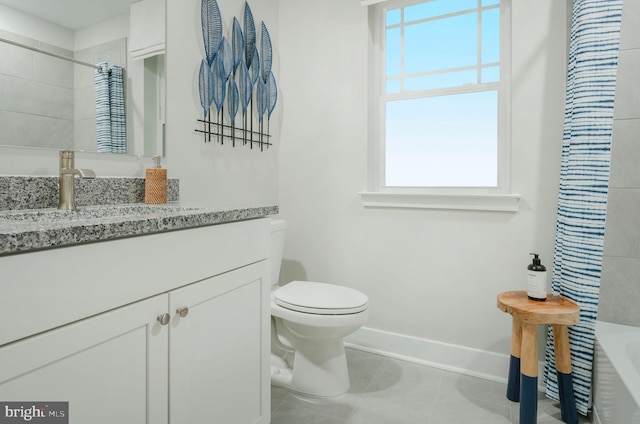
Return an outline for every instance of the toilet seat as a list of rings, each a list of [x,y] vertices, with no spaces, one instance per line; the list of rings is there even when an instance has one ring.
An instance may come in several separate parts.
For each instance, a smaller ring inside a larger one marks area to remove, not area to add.
[[[301,281],[293,281],[286,285],[279,288],[273,292],[272,296],[275,303],[284,308],[298,312],[322,315],[342,315],[359,313],[365,310],[368,304],[368,297],[359,291],[350,288],[324,283]]]

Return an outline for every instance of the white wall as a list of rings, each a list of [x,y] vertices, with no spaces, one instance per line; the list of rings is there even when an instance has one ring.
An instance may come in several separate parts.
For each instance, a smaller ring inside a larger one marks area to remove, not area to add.
[[[496,295],[502,291],[524,289],[529,252],[538,252],[550,270],[552,263],[564,108],[566,3],[552,0],[533,2],[513,1],[512,88],[512,189],[522,195],[519,213],[363,208],[358,192],[366,190],[368,125],[367,118],[367,45],[368,41],[367,10],[356,1],[332,0],[280,0],[281,87],[285,103],[280,154],[280,215],[289,221],[283,279],[303,278],[350,286],[370,295],[370,319],[366,325],[372,338],[354,335],[353,341],[371,343],[370,347],[391,352],[396,348],[378,335],[391,333],[393,341],[406,339],[455,345],[470,354],[492,352],[509,355],[511,319],[496,308]],[[421,360],[439,362],[426,351]]]
[[[20,34],[26,37],[38,40],[46,40],[50,44],[70,50],[74,50],[74,35],[72,30],[57,25],[43,19],[38,18],[7,6],[0,5],[0,28],[7,31]]]
[[[277,205],[277,152],[279,125],[282,108],[282,99],[272,115],[270,129],[276,146],[261,152],[257,147],[252,150],[247,146],[232,147],[228,140],[222,145],[214,142],[204,143],[203,135],[194,131],[201,126],[197,122],[203,115],[198,93],[198,72],[204,53],[200,20],[200,0],[168,0],[167,15],[167,159],[168,173],[180,178],[180,198],[186,202],[196,202],[223,209]],[[258,33],[262,20],[267,24],[274,47],[274,73],[280,84],[283,78],[279,71],[278,22],[277,0],[250,2]],[[218,4],[221,11],[225,35],[229,36],[234,16],[242,23],[244,0],[219,0]]]
[[[167,167],[169,178],[180,178],[180,196],[183,201],[224,209],[270,206],[278,204],[277,159],[279,132],[283,106],[281,99],[271,118],[270,129],[275,146],[262,152],[258,149],[245,147],[232,148],[230,144],[204,143],[202,135],[195,132],[196,120],[202,116],[198,93],[198,71],[204,52],[200,20],[200,0],[167,0],[167,74],[166,159],[163,165]],[[58,175],[58,153],[53,151],[0,147],[0,175]],[[127,157],[86,153],[77,153],[76,166],[94,169],[98,176],[144,176],[144,169],[151,166],[150,158]],[[278,24],[277,0],[250,2],[259,36],[261,22],[266,21],[274,47],[274,73],[280,85],[282,80],[279,69]],[[229,36],[234,16],[242,22],[244,0],[219,0],[225,33]],[[87,37],[96,35],[85,33]]]

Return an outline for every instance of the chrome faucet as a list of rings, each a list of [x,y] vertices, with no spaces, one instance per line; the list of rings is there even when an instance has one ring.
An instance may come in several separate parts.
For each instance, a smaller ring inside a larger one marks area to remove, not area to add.
[[[96,177],[96,175],[94,171],[86,169],[75,169],[74,151],[68,150],[60,151],[59,187],[59,202],[58,209],[69,210],[76,210],[75,195],[75,177],[77,174],[80,178],[87,179],[92,179]]]

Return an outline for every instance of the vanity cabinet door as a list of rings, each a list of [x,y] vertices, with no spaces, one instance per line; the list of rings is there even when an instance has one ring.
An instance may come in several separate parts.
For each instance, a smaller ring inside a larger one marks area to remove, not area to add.
[[[168,296],[164,294],[80,321],[0,347],[0,401],[40,402],[57,401],[69,401],[69,424],[106,424],[121,423],[144,424],[167,424],[167,395],[167,367],[168,326],[160,324],[155,317],[167,312]]]
[[[253,424],[270,422],[270,379],[269,372],[270,350],[269,268],[268,261],[262,261],[170,292],[170,311],[172,315],[170,326],[170,382],[170,423],[214,423]]]

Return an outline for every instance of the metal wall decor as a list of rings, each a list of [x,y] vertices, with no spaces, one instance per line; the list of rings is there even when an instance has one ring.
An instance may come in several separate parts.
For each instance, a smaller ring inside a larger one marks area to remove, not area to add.
[[[275,76],[272,71],[273,53],[271,39],[265,23],[261,23],[259,41],[253,17],[249,4],[245,2],[242,28],[238,19],[234,17],[231,33],[231,42],[224,36],[220,11],[216,0],[201,0],[201,19],[205,56],[200,63],[199,78],[199,91],[200,101],[203,112],[203,118],[198,120],[196,131],[204,134],[205,142],[215,141],[222,144],[230,140],[235,148],[237,142],[251,148],[258,147],[262,150],[271,145],[269,130],[269,122],[277,102],[277,88]]]

